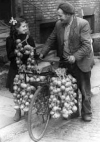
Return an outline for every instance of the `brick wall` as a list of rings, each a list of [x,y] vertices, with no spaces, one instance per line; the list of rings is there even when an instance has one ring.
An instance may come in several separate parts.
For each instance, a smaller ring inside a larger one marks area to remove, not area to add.
[[[34,38],[37,43],[41,42],[40,41],[40,23],[44,21],[45,19],[45,21],[50,20],[56,20],[56,9],[60,1],[61,2],[65,2],[66,0],[23,0],[23,13],[25,17],[29,23],[30,29],[30,31]],[[67,0],[71,3],[75,6],[76,10],[76,14],[78,14],[78,11],[83,7],[90,7],[95,9],[95,23],[94,32],[100,32],[100,25],[99,27],[100,19],[100,1],[98,0],[87,0],[89,1],[85,0]]]

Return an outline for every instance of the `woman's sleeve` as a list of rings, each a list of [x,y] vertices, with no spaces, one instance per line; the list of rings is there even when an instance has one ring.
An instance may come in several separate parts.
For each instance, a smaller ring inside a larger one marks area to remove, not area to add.
[[[14,46],[13,40],[9,38],[7,38],[6,41],[6,48],[7,56],[10,61],[14,59],[16,56],[14,52],[15,49]]]
[[[33,37],[30,36],[28,41],[29,45],[33,47],[34,48],[35,47],[35,43]]]
[[[35,43],[33,37],[30,36],[29,38],[29,42],[28,42],[31,47],[32,45],[33,49],[35,47]],[[34,53],[36,54],[36,49],[34,49]]]

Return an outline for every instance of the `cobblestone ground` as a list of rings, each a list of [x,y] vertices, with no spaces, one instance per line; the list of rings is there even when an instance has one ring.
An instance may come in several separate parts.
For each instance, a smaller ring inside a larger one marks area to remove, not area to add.
[[[93,117],[91,122],[85,122],[80,119],[82,118],[76,118],[68,121],[60,119],[55,121],[53,119],[53,121],[47,130],[45,135],[44,136],[40,141],[41,142],[100,142],[100,100],[100,94],[98,93],[92,97],[92,105]],[[10,142],[33,142],[29,137],[28,132],[26,132],[20,136],[12,141]]]

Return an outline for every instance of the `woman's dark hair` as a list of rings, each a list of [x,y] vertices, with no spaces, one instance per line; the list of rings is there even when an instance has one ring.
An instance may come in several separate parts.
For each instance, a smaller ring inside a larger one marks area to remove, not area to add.
[[[17,30],[15,29],[18,28],[21,26],[21,23],[26,22],[27,23],[26,19],[22,18],[17,17],[19,18],[15,18],[13,19],[17,21],[16,22],[13,26],[13,24],[11,24],[10,29],[10,37],[11,37],[15,40],[18,34]]]

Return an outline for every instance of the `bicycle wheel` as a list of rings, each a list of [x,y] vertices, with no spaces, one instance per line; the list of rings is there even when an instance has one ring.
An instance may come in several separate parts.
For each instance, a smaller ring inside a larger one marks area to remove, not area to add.
[[[28,115],[28,129],[29,135],[32,140],[36,142],[40,140],[43,136],[45,132],[49,122],[49,113],[50,115],[49,110],[48,104],[49,98],[49,88],[46,86],[42,87],[39,87],[35,93],[31,101]]]

